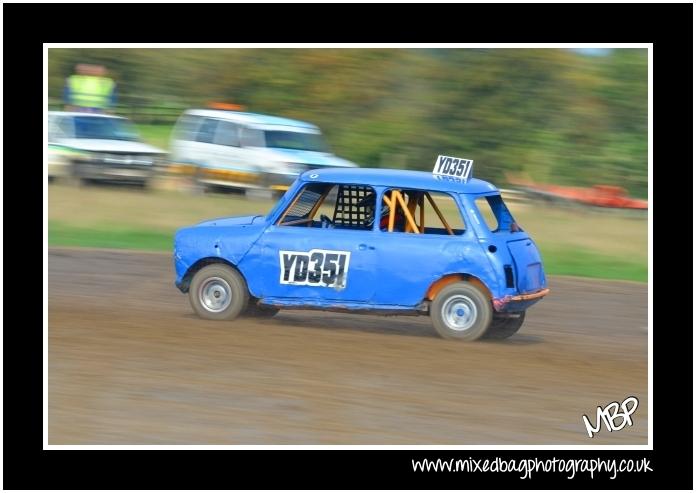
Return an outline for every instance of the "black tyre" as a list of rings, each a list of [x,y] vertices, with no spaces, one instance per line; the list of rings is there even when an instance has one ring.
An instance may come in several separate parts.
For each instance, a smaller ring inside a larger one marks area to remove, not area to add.
[[[249,302],[246,310],[244,311],[243,315],[248,317],[263,318],[270,318],[276,315],[279,311],[279,309],[271,306],[259,305],[254,302]]]
[[[487,296],[475,286],[466,282],[458,282],[447,286],[441,290],[430,305],[430,314],[433,325],[438,334],[443,338],[467,341],[473,341],[482,337],[488,329],[492,319],[492,306]]]
[[[224,264],[211,264],[198,271],[194,276],[190,285],[189,292],[190,302],[196,313],[203,318],[215,320],[230,320],[234,319],[244,312],[248,305],[249,294],[246,282],[238,271]]]
[[[511,313],[506,316],[502,316],[494,315],[492,322],[488,330],[484,336],[487,339],[494,339],[499,340],[508,338],[516,333],[520,329],[524,322],[526,312],[520,312],[516,313]]]

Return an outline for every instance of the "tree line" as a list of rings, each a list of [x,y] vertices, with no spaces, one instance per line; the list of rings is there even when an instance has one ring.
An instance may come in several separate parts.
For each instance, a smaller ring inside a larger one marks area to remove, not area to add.
[[[306,120],[321,126],[334,153],[365,166],[431,170],[438,153],[474,159],[474,175],[503,186],[511,175],[521,175],[539,182],[586,186],[601,183],[625,186],[633,196],[647,197],[647,139],[648,117],[647,49],[614,49],[601,56],[590,56],[570,50],[554,49],[49,49],[49,97],[60,99],[64,82],[78,62],[104,64],[117,84],[121,103],[135,105],[196,107],[215,100],[242,104],[250,111]]]

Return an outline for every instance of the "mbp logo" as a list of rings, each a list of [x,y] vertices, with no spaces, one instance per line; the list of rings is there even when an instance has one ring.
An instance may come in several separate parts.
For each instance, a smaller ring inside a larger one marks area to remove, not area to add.
[[[308,252],[288,251],[280,251],[280,284],[303,285],[321,287],[330,287],[341,289],[346,286],[350,257],[350,252],[344,251],[336,251],[313,249]]]
[[[600,431],[602,422],[604,422],[605,426],[610,432],[622,430],[626,425],[631,426],[633,424],[631,416],[637,409],[639,402],[637,397],[629,396],[620,404],[617,402],[613,402],[607,405],[604,409],[600,406],[597,407],[596,414],[596,427],[592,425],[589,419],[586,415],[581,416],[585,425],[590,438]],[[616,420],[620,418],[620,424],[617,425]]]

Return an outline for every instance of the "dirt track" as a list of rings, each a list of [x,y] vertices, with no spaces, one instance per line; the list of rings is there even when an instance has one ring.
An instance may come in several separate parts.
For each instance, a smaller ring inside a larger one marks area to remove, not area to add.
[[[552,294],[529,311],[525,325],[515,337],[503,342],[463,343],[436,338],[427,317],[383,317],[300,311],[282,312],[271,320],[240,320],[228,323],[202,321],[193,314],[186,297],[174,287],[171,257],[158,254],[53,249],[49,251],[49,444],[643,444],[647,444],[647,285],[551,277]],[[580,416],[587,413],[595,423],[595,408],[632,395],[640,399],[633,426],[611,433],[605,429],[589,440]]]

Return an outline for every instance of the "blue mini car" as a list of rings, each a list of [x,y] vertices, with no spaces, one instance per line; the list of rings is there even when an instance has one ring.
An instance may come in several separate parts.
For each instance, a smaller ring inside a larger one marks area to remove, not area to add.
[[[174,241],[175,286],[188,295],[196,314],[206,319],[231,320],[239,316],[274,316],[279,309],[311,309],[392,314],[429,314],[436,332],[446,338],[471,341],[481,338],[507,338],[522,326],[526,310],[549,292],[539,252],[531,237],[517,225],[495,186],[482,180],[466,178],[467,170],[455,164],[440,167],[439,173],[361,168],[304,171],[267,215],[218,218],[178,230]]]

